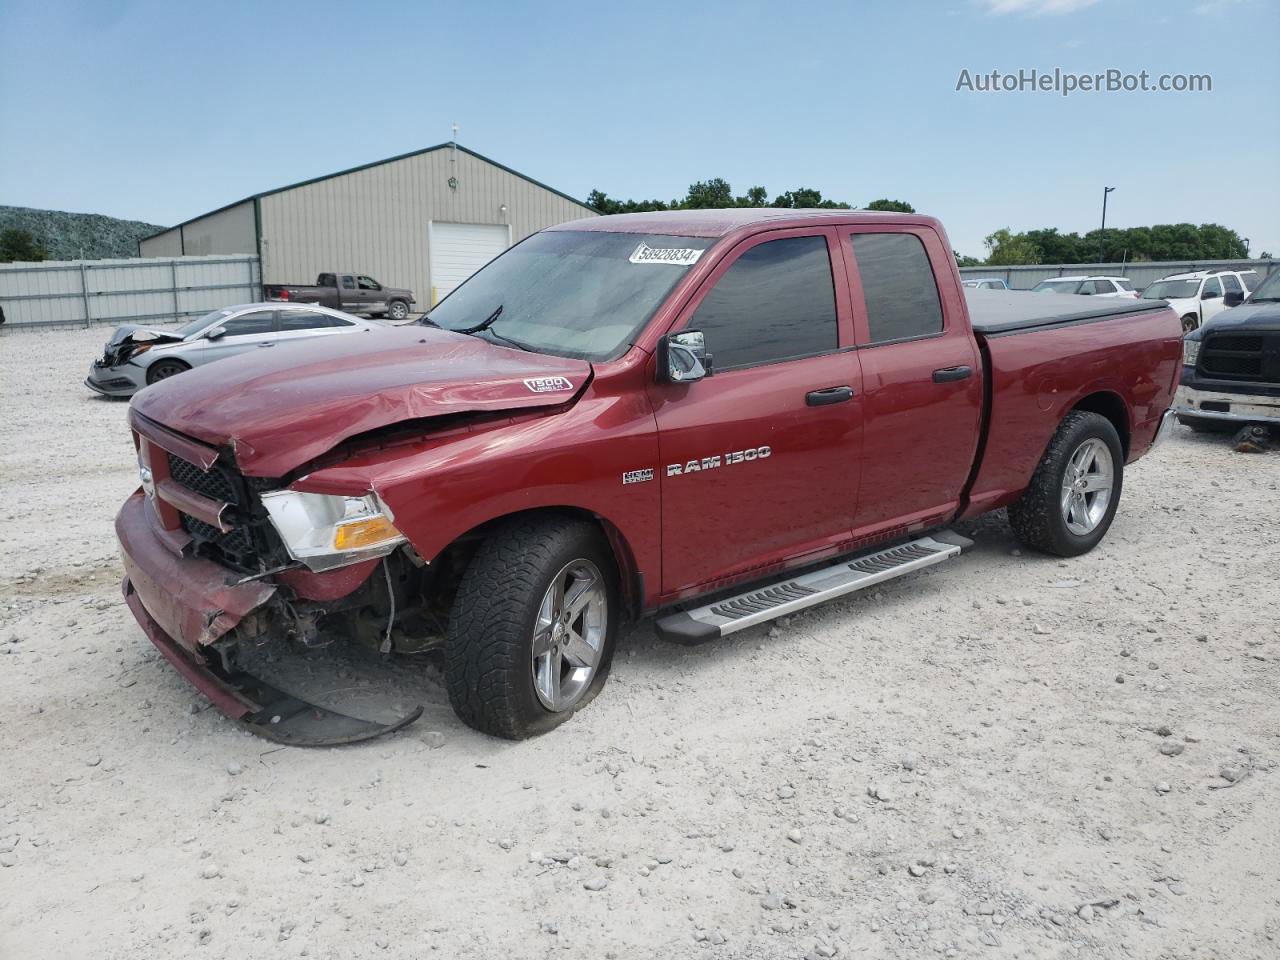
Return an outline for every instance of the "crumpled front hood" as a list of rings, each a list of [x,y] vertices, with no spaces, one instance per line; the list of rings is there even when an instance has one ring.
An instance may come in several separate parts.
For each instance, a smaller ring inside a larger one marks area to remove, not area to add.
[[[280,476],[327,451],[346,438],[403,421],[458,413],[556,406],[574,398],[592,374],[589,362],[503,348],[477,338],[431,328],[415,326],[352,334],[332,335],[270,348],[202,366],[144,389],[132,401],[135,411],[171,429],[216,446],[232,446],[240,470],[252,476]]]
[[[161,330],[136,324],[121,324],[113,333],[107,343],[108,347],[118,345],[128,337],[136,342],[147,342],[151,341],[172,342],[181,341],[182,338],[169,331]]]

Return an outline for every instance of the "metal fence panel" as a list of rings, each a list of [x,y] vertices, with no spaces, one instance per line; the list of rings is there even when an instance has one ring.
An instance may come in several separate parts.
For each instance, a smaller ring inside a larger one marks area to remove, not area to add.
[[[155,324],[175,323],[228,305],[259,301],[262,295],[260,265],[257,255],[216,255],[212,256],[0,264],[0,307],[4,312],[7,327],[23,327],[44,324],[140,323]]]
[[[1280,262],[1273,259],[1253,259],[1247,260],[1172,261],[1089,264],[1042,264],[1034,265],[961,267],[960,271],[962,278],[1002,278],[1014,289],[1030,289],[1043,280],[1060,276],[1083,275],[1121,276],[1130,278],[1136,288],[1142,289],[1157,280],[1173,274],[1204,270],[1253,270],[1257,275],[1251,286],[1256,288],[1272,271],[1280,267]]]

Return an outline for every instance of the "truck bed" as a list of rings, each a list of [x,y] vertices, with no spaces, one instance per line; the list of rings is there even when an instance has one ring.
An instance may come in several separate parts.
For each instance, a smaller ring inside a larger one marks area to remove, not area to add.
[[[970,515],[1005,506],[1022,493],[1063,416],[1083,397],[1095,397],[1089,409],[1129,421],[1120,430],[1129,461],[1143,454],[1153,440],[1163,412],[1169,405],[1181,365],[1181,326],[1177,316],[1164,301],[998,291],[965,290],[966,299],[983,358],[986,376],[987,405],[984,443],[970,493]]]
[[[1164,301],[1121,298],[1093,298],[1071,295],[1033,293],[1029,291],[1000,291],[969,289],[964,290],[974,332],[988,338],[1047,328],[1096,322],[1119,317],[1168,309]]]

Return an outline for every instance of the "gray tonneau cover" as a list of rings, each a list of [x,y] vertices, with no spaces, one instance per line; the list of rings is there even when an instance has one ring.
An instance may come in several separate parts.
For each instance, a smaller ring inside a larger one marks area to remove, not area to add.
[[[964,291],[974,331],[985,336],[994,336],[1062,325],[1093,322],[1138,313],[1167,309],[1166,301],[1123,298],[1102,298],[1077,295],[970,289]]]

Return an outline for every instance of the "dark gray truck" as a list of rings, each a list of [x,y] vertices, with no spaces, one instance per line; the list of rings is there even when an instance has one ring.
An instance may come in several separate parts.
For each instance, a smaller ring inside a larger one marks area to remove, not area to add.
[[[411,290],[384,286],[370,276],[345,273],[321,272],[317,277],[315,285],[280,284],[264,286],[265,299],[270,300],[318,304],[349,313],[372,316],[385,316],[397,322],[407,318],[416,300]]]

